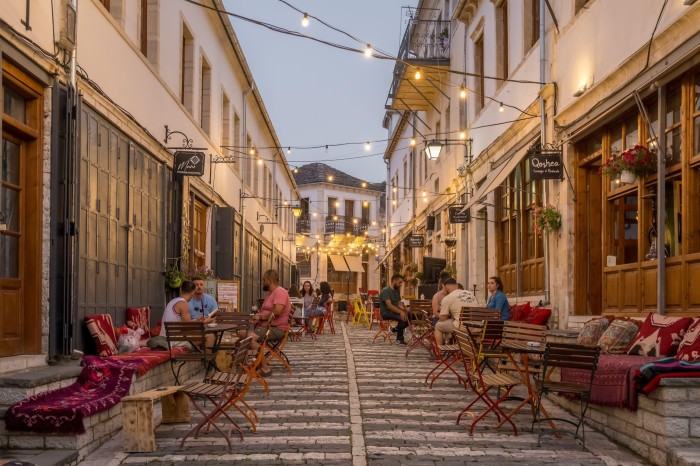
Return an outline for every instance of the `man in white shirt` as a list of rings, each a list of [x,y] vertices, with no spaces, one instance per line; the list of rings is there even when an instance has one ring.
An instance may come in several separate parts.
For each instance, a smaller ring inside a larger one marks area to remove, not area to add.
[[[435,338],[438,345],[444,344],[444,335],[451,337],[452,331],[456,328],[460,327],[461,308],[477,304],[471,291],[458,289],[458,284],[454,278],[448,278],[443,283],[447,296],[442,300],[440,310],[438,323],[435,326]]]

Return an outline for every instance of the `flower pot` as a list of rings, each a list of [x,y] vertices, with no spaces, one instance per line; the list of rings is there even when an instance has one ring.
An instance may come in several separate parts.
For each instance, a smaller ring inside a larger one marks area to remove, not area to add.
[[[183,279],[178,277],[179,278],[171,278],[168,282],[169,287],[175,289],[179,289],[183,282]]]
[[[620,181],[623,183],[628,184],[632,184],[636,182],[637,180],[637,176],[633,173],[629,171],[625,170],[623,170],[620,174]]]

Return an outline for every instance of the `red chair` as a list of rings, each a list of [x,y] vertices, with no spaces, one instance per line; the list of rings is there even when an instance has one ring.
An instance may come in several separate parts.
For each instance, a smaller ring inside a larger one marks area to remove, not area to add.
[[[453,366],[456,364],[459,365],[462,361],[462,353],[458,344],[445,345],[438,345],[432,332],[428,336],[433,352],[438,361],[436,365],[426,376],[425,383],[429,383],[431,389],[436,380],[448,370],[456,376],[460,384],[465,385],[468,381],[454,370]]]
[[[333,303],[334,302],[330,301],[324,304],[326,309],[324,315],[319,317],[319,325],[316,333],[319,334],[323,333],[324,328],[327,322],[328,323],[329,331],[333,334],[335,334],[334,323],[334,318]]]

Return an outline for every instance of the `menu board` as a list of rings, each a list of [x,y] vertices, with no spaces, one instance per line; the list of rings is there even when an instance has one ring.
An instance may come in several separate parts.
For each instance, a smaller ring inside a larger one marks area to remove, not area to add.
[[[238,280],[219,280],[217,283],[217,301],[221,303],[231,303],[232,309],[239,309],[240,283]]]

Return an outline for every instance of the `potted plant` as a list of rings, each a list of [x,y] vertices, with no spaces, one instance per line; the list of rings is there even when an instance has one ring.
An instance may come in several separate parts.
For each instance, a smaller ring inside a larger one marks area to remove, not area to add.
[[[635,182],[638,177],[644,176],[656,172],[656,153],[640,145],[636,145],[620,153],[614,153],[607,161],[603,163],[600,169],[600,173],[613,177],[619,176],[621,182],[630,184]]]
[[[181,286],[184,281],[188,279],[188,275],[184,271],[180,270],[178,262],[177,262],[172,266],[168,266],[163,274],[166,280],[167,285],[171,288],[177,289]]]
[[[544,232],[557,231],[561,226],[561,214],[553,205],[539,206],[532,204],[533,216],[533,224],[538,236],[542,237]]]
[[[456,276],[456,269],[455,267],[451,265],[447,265],[442,271],[443,272],[447,272],[451,278]]]
[[[406,283],[412,286],[416,286],[418,283],[418,279],[416,275],[418,272],[418,265],[414,263],[408,263],[403,270],[404,280]]]
[[[457,241],[456,237],[452,236],[447,236],[443,238],[443,242],[450,248],[455,246],[457,242]]]

